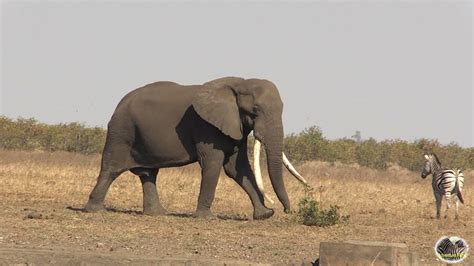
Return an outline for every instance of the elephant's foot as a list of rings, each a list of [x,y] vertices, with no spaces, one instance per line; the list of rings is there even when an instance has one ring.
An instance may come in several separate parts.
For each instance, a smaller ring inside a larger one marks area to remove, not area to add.
[[[159,216],[166,215],[167,213],[166,209],[161,206],[157,206],[155,207],[150,207],[144,208],[143,213],[144,215],[151,216]]]
[[[254,210],[253,219],[256,220],[262,220],[270,218],[274,213],[274,211],[275,210],[264,207],[263,208]]]
[[[84,211],[87,212],[92,212],[105,211],[105,207],[104,207],[103,203],[96,203],[89,201],[84,208]]]
[[[213,218],[214,216],[211,211],[210,209],[201,209],[196,210],[196,211],[194,215],[195,218]]]

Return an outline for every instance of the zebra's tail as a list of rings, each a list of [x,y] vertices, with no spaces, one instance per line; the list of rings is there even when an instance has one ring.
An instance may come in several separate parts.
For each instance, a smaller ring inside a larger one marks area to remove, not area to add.
[[[457,196],[460,201],[460,202],[464,204],[464,201],[461,190],[458,188],[457,192]]]
[[[464,204],[464,201],[461,190],[462,190],[460,182],[460,177],[464,176],[463,175],[461,171],[459,170],[458,169],[456,176],[456,182],[457,192],[457,196],[460,201],[460,202]]]

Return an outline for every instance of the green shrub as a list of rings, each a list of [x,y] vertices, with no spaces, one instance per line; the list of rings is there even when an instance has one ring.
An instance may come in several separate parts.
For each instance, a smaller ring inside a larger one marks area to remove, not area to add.
[[[307,194],[304,198],[301,199],[298,205],[299,209],[297,214],[298,220],[301,223],[308,226],[315,226],[324,227],[333,225],[338,224],[342,222],[347,222],[350,216],[341,216],[339,212],[340,207],[336,205],[331,205],[329,209],[325,210],[320,208],[319,203],[311,196]]]

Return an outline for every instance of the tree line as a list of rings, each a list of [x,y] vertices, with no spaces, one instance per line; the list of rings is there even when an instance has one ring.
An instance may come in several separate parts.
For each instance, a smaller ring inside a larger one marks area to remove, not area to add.
[[[423,154],[433,152],[437,154],[444,166],[451,167],[456,167],[464,169],[474,169],[474,148],[464,148],[455,143],[451,143],[447,145],[442,145],[438,140],[428,139],[419,139],[411,142],[397,139],[391,140],[377,141],[372,138],[365,140],[357,141],[346,138],[334,140],[329,140],[324,137],[322,131],[317,127],[310,127],[299,133],[287,135],[284,142],[284,150],[290,155],[293,160],[300,161],[306,161],[317,160],[331,162],[340,162],[348,164],[356,163],[362,166],[378,169],[385,169],[395,164],[413,171],[419,171],[424,163]]]
[[[19,118],[15,120],[8,118],[4,116],[0,116],[0,148],[10,150],[40,150],[52,152],[55,151],[61,151],[76,152],[86,154],[92,154],[101,152],[105,141],[106,132],[103,128],[97,127],[87,127],[83,124],[77,123],[62,123],[54,125],[50,125],[38,122],[35,118]]]
[[[421,139],[411,142],[403,140],[390,140],[378,141],[372,139],[357,141],[347,138],[332,140],[325,138],[322,131],[318,127],[314,126],[297,133],[293,133],[285,136],[284,141],[284,150],[293,162],[301,162],[317,160],[331,162],[339,162],[349,164],[356,163],[362,166],[378,169],[387,169],[390,165],[395,164],[413,171],[419,171],[423,163],[423,153],[434,152],[438,155],[445,166],[454,167],[459,167],[463,169],[474,169],[474,148],[464,148],[454,143],[443,145],[436,140],[428,139]],[[39,150],[51,152],[58,151],[76,152],[86,154],[101,153],[105,142],[106,130],[100,127],[88,127],[80,123],[63,123],[52,125],[41,123],[33,118],[26,118],[11,119],[0,115],[0,149],[15,150]]]

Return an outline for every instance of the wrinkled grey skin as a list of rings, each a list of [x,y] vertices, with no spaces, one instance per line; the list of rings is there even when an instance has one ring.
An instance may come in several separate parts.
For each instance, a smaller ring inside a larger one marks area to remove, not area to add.
[[[223,165],[226,174],[237,182],[247,193],[254,207],[254,219],[266,219],[273,215],[273,210],[265,207],[263,197],[256,184],[254,175],[247,156],[247,139],[250,132],[254,129],[254,135],[265,145],[270,179],[275,192],[284,207],[285,212],[290,212],[290,204],[282,176],[282,153],[283,135],[282,116],[283,104],[276,86],[272,82],[265,80],[228,77],[207,82],[203,85],[184,86],[171,82],[157,82],[132,91],[120,101],[109,123],[106,142],[103,152],[100,174],[84,210],[92,212],[103,209],[104,198],[111,183],[123,172],[129,170],[140,177],[143,188],[143,213],[149,215],[158,215],[167,213],[160,203],[156,185],[156,177],[160,168],[182,166],[198,161],[201,167],[202,178],[196,213],[196,217],[204,217],[212,215],[210,210],[214,197],[220,171]]]

